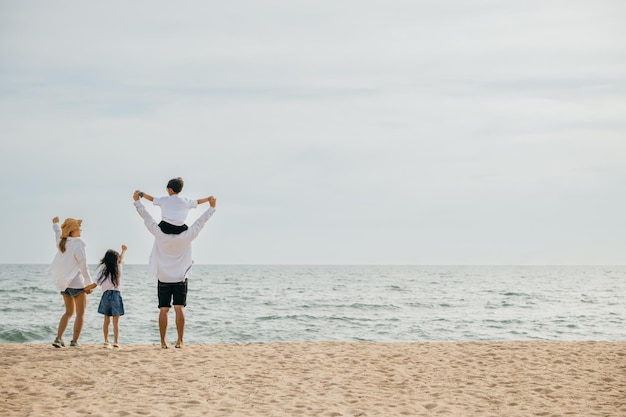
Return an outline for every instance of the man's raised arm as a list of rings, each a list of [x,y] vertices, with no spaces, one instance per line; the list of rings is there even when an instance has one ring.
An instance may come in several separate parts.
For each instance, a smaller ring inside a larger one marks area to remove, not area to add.
[[[195,239],[206,223],[216,211],[216,201],[215,197],[211,196],[207,199],[211,206],[189,227],[188,232],[191,238],[191,239]]]
[[[155,220],[145,208],[141,202],[139,194],[141,192],[138,190],[136,190],[133,195],[134,205],[137,211],[144,221],[146,228],[154,235],[160,231],[158,225]]]

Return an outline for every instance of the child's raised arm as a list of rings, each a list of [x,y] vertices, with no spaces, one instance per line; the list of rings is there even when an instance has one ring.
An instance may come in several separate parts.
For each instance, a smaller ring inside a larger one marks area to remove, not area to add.
[[[149,201],[153,202],[154,199],[153,196],[150,195],[140,190],[139,195],[140,198],[144,198]]]
[[[210,199],[214,196],[210,196],[210,197],[199,199],[197,201],[197,205],[202,204],[210,201]]]

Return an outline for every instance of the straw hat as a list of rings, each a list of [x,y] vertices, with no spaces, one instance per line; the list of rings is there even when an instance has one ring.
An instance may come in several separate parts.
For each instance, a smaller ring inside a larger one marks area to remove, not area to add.
[[[66,218],[61,227],[62,231],[61,236],[61,238],[65,238],[69,237],[70,233],[73,231],[77,230],[81,227],[82,221],[83,220],[71,218]]]

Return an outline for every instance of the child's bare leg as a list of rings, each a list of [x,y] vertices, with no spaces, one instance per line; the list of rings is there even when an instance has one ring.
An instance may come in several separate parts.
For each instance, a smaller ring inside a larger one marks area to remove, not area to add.
[[[114,343],[117,344],[119,343],[119,323],[120,315],[115,315],[117,316],[113,316],[113,323],[114,339]]]
[[[107,344],[109,343],[109,330],[110,316],[105,315],[104,318],[103,331],[104,339],[104,343]]]

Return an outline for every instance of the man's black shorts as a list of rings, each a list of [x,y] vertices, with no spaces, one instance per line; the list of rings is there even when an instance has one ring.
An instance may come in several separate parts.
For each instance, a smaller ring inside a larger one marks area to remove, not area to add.
[[[186,302],[188,286],[188,281],[186,278],[184,281],[176,283],[165,283],[158,280],[158,290],[159,308],[164,307],[171,307],[172,302],[173,300],[173,305],[181,305],[186,306]]]

